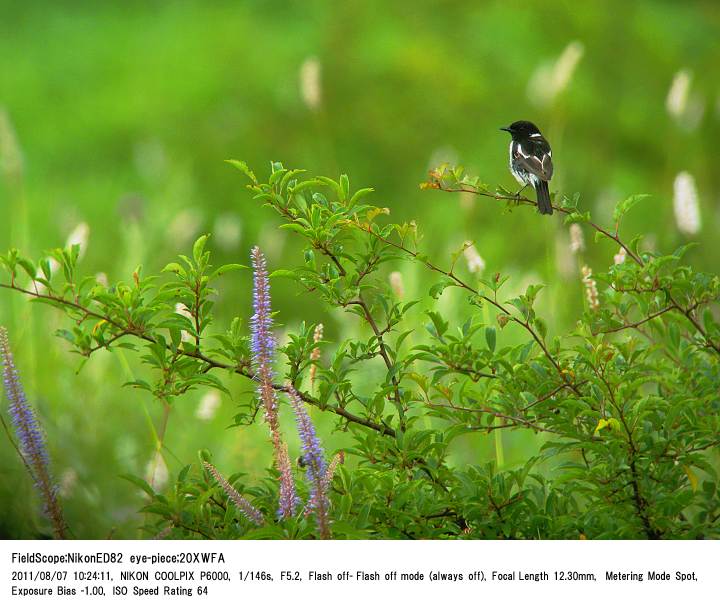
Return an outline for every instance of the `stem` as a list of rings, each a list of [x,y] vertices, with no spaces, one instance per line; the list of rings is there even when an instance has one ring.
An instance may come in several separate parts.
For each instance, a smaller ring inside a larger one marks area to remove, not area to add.
[[[484,413],[489,414],[495,417],[511,421],[517,425],[498,426],[497,429],[501,429],[507,427],[520,426],[530,428],[542,433],[553,433],[563,435],[563,432],[559,432],[554,430],[542,427],[525,419],[506,414],[484,407],[467,408],[450,404],[439,404],[427,402],[425,404],[432,408],[447,408],[455,410],[473,413]],[[503,457],[502,452],[502,442],[499,447],[496,442],[496,458],[502,461]],[[477,430],[495,429],[495,427],[474,426],[470,429]],[[498,447],[501,454],[498,455]]]
[[[0,421],[9,440],[14,449],[22,461],[32,478],[35,483],[36,481],[35,476],[32,469],[15,441],[9,428],[3,417],[0,414]]]
[[[642,494],[640,487],[640,474],[637,468],[637,456],[639,451],[635,443],[632,430],[625,417],[623,408],[618,404],[616,400],[610,384],[605,377],[602,369],[598,369],[593,366],[593,369],[606,387],[610,401],[616,411],[625,431],[628,442],[628,453],[631,476],[631,484],[633,491],[633,500],[635,511],[641,522],[646,535],[650,539],[662,539],[661,533],[652,524],[648,512],[648,502]]]
[[[366,303],[363,298],[359,296],[357,300],[349,301],[346,305],[356,305],[361,307],[364,317],[370,326],[377,339],[379,352],[388,370],[392,370],[393,366],[387,351],[383,338],[383,334],[379,329]],[[394,372],[391,377],[394,388],[394,399],[399,406],[401,402],[399,390],[399,383]]]
[[[677,309],[678,307],[673,304],[662,309],[636,322],[629,322],[621,326],[615,328],[603,330],[602,333],[607,334],[613,333],[627,329],[636,328],[644,324],[657,317],[659,317],[670,311]],[[593,331],[593,335],[600,333]]]
[[[473,188],[449,188],[436,181],[437,189],[446,192],[465,192],[494,199],[501,201],[510,201],[522,204],[530,205],[536,207],[536,202],[528,198],[517,196],[510,196],[481,191]],[[644,266],[642,261],[625,243],[621,241],[618,235],[617,229],[613,232],[607,230],[591,221],[587,220],[585,222],[595,230],[601,233],[617,243],[638,265]],[[555,210],[566,215],[569,215],[576,212],[576,210],[555,205],[550,206]]]
[[[125,336],[134,336],[149,343],[157,344],[157,340],[150,335],[133,330],[107,316],[76,303],[51,294],[43,295],[22,288],[14,284],[6,284],[0,283],[0,288],[10,289],[24,294],[34,298],[50,300],[74,310],[80,311],[89,318],[105,321],[117,329]],[[316,406],[324,410],[329,410],[351,422],[376,430],[386,435],[395,436],[395,431],[391,428],[376,423],[372,420],[360,417],[349,412],[342,407],[329,404],[321,404],[320,401],[303,392],[298,391],[298,395],[305,402]],[[179,355],[203,361],[208,365],[205,372],[214,368],[226,370],[257,382],[256,376],[245,363],[227,363],[211,358],[196,350],[192,352],[184,351]],[[274,383],[273,388],[278,391],[286,391],[285,386]],[[171,350],[170,345],[166,345],[166,350]]]
[[[161,400],[163,408],[163,414],[157,434],[156,439],[155,464],[152,471],[149,482],[150,486],[154,488],[155,478],[157,469],[158,459],[162,458],[162,451],[169,417],[171,410],[169,403],[164,399]]]
[[[433,177],[432,187],[445,192],[465,192],[502,201],[510,201],[528,205],[536,206],[535,202],[528,198],[502,195],[495,193],[480,191],[474,188],[461,187],[456,189],[444,186],[439,178]],[[589,220],[583,220],[586,224],[613,241],[641,268],[645,268],[646,264],[627,244],[620,239],[617,225],[613,231],[606,229]],[[679,305],[676,299],[668,292],[667,296],[675,309],[679,310],[704,338],[707,346],[720,355],[720,346],[712,341],[708,336],[707,332],[692,314],[693,307],[687,309]],[[552,208],[565,215],[573,214],[577,210],[553,205]]]
[[[547,358],[556,370],[561,379],[578,395],[581,395],[573,383],[569,382],[565,373],[560,365],[550,353],[545,343],[538,335],[529,322],[514,316],[510,310],[493,298],[483,294],[466,283],[451,271],[447,271],[433,264],[423,257],[420,261],[428,268],[452,280],[456,286],[470,292],[484,301],[492,305],[504,314],[511,321],[523,327],[540,347]],[[411,250],[402,244],[395,243],[372,230],[370,226],[355,222],[353,225],[386,244],[407,254],[417,261],[421,254]]]

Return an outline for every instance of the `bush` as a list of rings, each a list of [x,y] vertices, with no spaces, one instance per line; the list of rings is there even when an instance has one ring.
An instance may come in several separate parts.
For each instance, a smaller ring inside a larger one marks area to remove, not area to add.
[[[720,532],[720,508],[716,448],[720,441],[720,326],[713,316],[720,290],[720,279],[683,265],[684,247],[668,256],[642,250],[640,236],[625,242],[618,233],[624,215],[644,197],[634,196],[616,205],[613,229],[601,228],[568,197],[554,206],[567,222],[584,225],[620,249],[614,263],[605,273],[582,269],[587,301],[571,333],[549,337],[548,323],[536,314],[535,303],[542,286],[534,285],[509,299],[502,288],[509,277],[458,271],[458,259],[473,252],[470,242],[454,253],[448,267],[432,261],[419,249],[419,226],[379,222],[389,210],[366,203],[373,189],[350,190],[348,177],[304,179],[302,173],[273,162],[268,182],[260,181],[243,162],[231,161],[246,176],[254,197],[278,213],[284,229],[298,233],[305,246],[295,269],[276,269],[269,278],[289,278],[325,307],[358,316],[363,329],[331,348],[317,326],[302,324],[278,350],[284,357],[281,382],[274,380],[266,358],[272,359],[269,302],[257,304],[266,278],[260,252],[254,253],[256,304],[252,341],[238,317],[222,331],[212,322],[213,283],[222,274],[247,268],[237,264],[212,269],[205,236],[196,241],[192,253],[166,265],[159,279],[136,270],[130,282],[106,286],[77,274],[78,247],[54,251],[36,264],[13,250],[0,259],[8,278],[1,285],[62,310],[70,323],[58,333],[85,359],[99,350],[141,349],[146,376],[131,383],[169,406],[175,398],[204,384],[227,393],[230,376],[239,375],[257,382],[261,391],[238,409],[235,425],[261,424],[256,415],[262,411],[271,431],[276,457],[265,479],[246,481],[238,474],[227,480],[211,466],[212,454],[201,449],[198,464],[182,468],[170,493],[162,495],[143,479],[127,476],[150,497],[144,511],[157,516],[147,527],[148,535],[177,538],[503,538],[716,538]],[[499,436],[497,460],[468,467],[453,465],[449,447],[459,436],[498,435],[501,429],[540,435],[542,447],[519,468],[504,466]],[[465,176],[461,168],[440,167],[422,187],[494,198],[509,209],[535,203]],[[422,301],[406,301],[396,268],[399,260],[415,264],[438,279]],[[345,453],[326,459],[306,408],[316,416],[333,416],[346,441]],[[304,446],[297,467],[291,467],[276,414],[292,401]],[[460,320],[447,319],[435,302],[451,287],[468,297]],[[306,500],[299,510],[295,493]]]

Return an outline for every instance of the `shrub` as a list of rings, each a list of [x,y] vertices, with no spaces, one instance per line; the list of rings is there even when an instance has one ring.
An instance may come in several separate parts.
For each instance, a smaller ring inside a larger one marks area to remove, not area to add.
[[[222,330],[212,322],[213,284],[219,275],[244,268],[235,264],[212,269],[204,235],[196,241],[192,253],[166,265],[160,278],[144,276],[138,268],[131,281],[106,287],[77,274],[77,247],[54,251],[36,264],[13,250],[0,259],[7,276],[1,285],[62,310],[70,323],[58,333],[86,359],[98,350],[141,349],[146,376],[131,383],[165,403],[204,384],[226,392],[229,375],[241,375],[266,388],[241,407],[235,424],[253,424],[259,408],[272,420],[272,408],[294,407],[306,450],[297,468],[309,468],[307,477],[290,471],[306,509],[277,511],[287,463],[280,448],[266,478],[240,483],[238,474],[226,480],[212,466],[209,451],[200,451],[199,463],[182,468],[171,491],[161,495],[143,480],[128,476],[149,494],[145,511],[157,515],[147,533],[164,537],[253,538],[319,537],[350,538],[680,538],[719,537],[720,513],[716,446],[720,443],[720,327],[713,314],[720,289],[719,277],[697,272],[683,263],[686,247],[666,256],[642,249],[640,236],[625,242],[618,234],[623,217],[643,196],[630,197],[616,206],[613,229],[602,228],[578,208],[578,196],[554,204],[567,223],[581,224],[620,249],[613,265],[602,271],[582,270],[588,300],[571,332],[550,337],[547,323],[535,310],[540,284],[514,296],[505,295],[506,276],[459,271],[457,262],[472,246],[466,243],[446,265],[433,261],[420,250],[421,234],[417,224],[380,222],[389,211],[367,203],[373,189],[351,190],[347,176],[307,178],[274,162],[268,180],[262,182],[243,162],[231,161],[244,175],[255,198],[277,212],[283,228],[297,233],[305,244],[294,269],[276,269],[269,278],[289,278],[324,306],[359,317],[363,330],[331,346],[314,325],[301,324],[277,350],[284,358],[281,382],[261,374],[239,317]],[[480,437],[505,430],[541,436],[540,448],[520,467],[507,467],[499,460],[467,466],[453,464],[450,445],[461,436]],[[440,167],[422,188],[490,197],[509,209],[535,203],[467,177],[460,168]],[[333,417],[347,444],[346,452],[326,461],[306,408],[316,417]],[[415,264],[437,280],[423,300],[406,301],[397,271],[399,261]],[[435,302],[450,288],[466,296],[460,319],[447,319]],[[282,443],[270,424],[273,443]]]

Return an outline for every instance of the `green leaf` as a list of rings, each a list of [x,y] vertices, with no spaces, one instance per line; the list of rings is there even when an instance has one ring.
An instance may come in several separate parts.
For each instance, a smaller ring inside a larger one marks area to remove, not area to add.
[[[342,201],[346,201],[349,194],[349,177],[345,174],[340,175],[340,197]]]
[[[650,194],[635,194],[618,203],[613,213],[613,219],[616,223],[620,221],[625,214],[641,201],[651,196]]]
[[[289,189],[292,194],[297,193],[303,190],[317,187],[323,184],[320,180],[316,179],[302,181],[297,183]]]
[[[221,266],[212,273],[209,277],[211,280],[224,274],[228,272],[236,270],[240,270],[250,268],[247,266],[242,264],[234,263],[230,263]]]
[[[31,280],[35,279],[37,275],[37,270],[34,264],[29,260],[20,256],[17,261],[22,267],[28,275]]]
[[[201,235],[195,242],[193,246],[193,257],[196,263],[199,263],[202,255],[204,251],[205,244],[207,240],[209,235]]]
[[[184,275],[184,269],[179,263],[175,262],[168,263],[162,270],[162,273],[168,272],[172,272],[177,274]]]
[[[433,323],[433,326],[437,334],[437,336],[442,337],[448,329],[449,325],[442,317],[439,312],[432,311],[428,311],[427,314],[431,319]]]
[[[131,474],[121,474],[120,478],[124,479],[130,482],[145,492],[149,497],[154,499],[156,495],[155,491],[152,488],[148,483],[148,482],[141,478]]]
[[[500,185],[499,184],[496,188],[496,194],[497,194],[504,197],[509,197],[513,198],[516,196],[516,192],[511,191],[507,189]]]
[[[357,203],[363,198],[368,195],[374,192],[376,190],[373,188],[364,188],[355,192],[353,196],[350,201],[351,206]]]
[[[52,278],[52,270],[48,258],[43,258],[40,262],[41,268],[46,279],[49,280]]]
[[[683,469],[690,483],[693,492],[697,492],[698,482],[698,478],[696,474],[692,470],[689,466],[683,465]]]
[[[295,271],[282,269],[278,269],[269,274],[269,278],[282,278],[297,279],[297,274]]]
[[[437,299],[441,296],[444,290],[448,287],[455,285],[454,281],[448,278],[446,278],[435,284],[429,289],[429,294],[432,298]]]
[[[492,353],[495,351],[496,343],[496,329],[492,326],[488,326],[485,330],[485,336],[488,347]]]
[[[126,382],[124,385],[125,386],[133,387],[143,389],[152,392],[152,387],[145,381],[140,380],[136,379],[136,380]]]
[[[253,183],[253,184],[257,184],[257,179],[255,175],[249,168],[247,164],[243,161],[233,159],[229,159],[224,161],[235,167],[240,171],[246,175]]]

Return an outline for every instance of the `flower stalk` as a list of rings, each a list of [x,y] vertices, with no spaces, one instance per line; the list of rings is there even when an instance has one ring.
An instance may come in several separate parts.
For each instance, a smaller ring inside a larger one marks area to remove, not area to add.
[[[258,383],[258,394],[264,409],[264,417],[270,429],[276,466],[280,473],[280,484],[278,516],[283,519],[293,516],[297,509],[299,502],[296,492],[287,446],[282,437],[279,426],[277,400],[273,384],[272,364],[274,359],[275,339],[272,333],[271,304],[269,282],[266,259],[257,245],[251,251],[251,257],[254,274],[253,313],[251,320],[251,348],[255,373]]]
[[[262,513],[258,510],[233,487],[219,472],[213,465],[208,462],[204,461],[203,466],[212,476],[222,488],[227,496],[236,506],[243,515],[258,526],[262,526],[265,522]]]
[[[296,419],[298,431],[301,441],[306,474],[309,490],[309,497],[305,513],[315,512],[320,539],[331,539],[329,523],[329,502],[327,494],[328,485],[326,481],[328,467],[312,420],[302,400],[292,385],[288,384],[286,388]]]
[[[314,387],[317,370],[317,366],[316,362],[321,358],[321,350],[319,346],[315,346],[312,351],[310,357],[312,363],[310,367],[309,374],[311,387]],[[319,345],[323,338],[324,327],[322,323],[318,323],[315,328],[313,336],[313,341],[315,345]]]
[[[600,306],[596,280],[592,276],[592,269],[586,265],[584,265],[581,270],[583,284],[585,287],[585,293],[588,306],[594,311],[598,310]]]
[[[45,514],[51,521],[56,539],[65,539],[67,526],[64,520],[58,496],[58,490],[50,471],[50,461],[42,428],[36,414],[27,399],[16,368],[10,346],[7,330],[0,325],[0,360],[2,364],[2,371],[4,390],[9,402],[9,412],[18,440],[20,453],[41,497]]]

